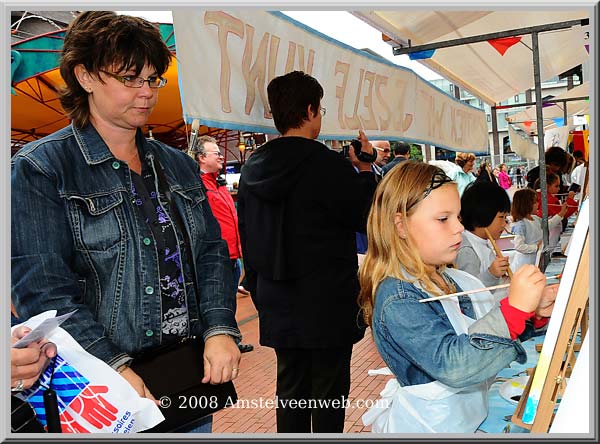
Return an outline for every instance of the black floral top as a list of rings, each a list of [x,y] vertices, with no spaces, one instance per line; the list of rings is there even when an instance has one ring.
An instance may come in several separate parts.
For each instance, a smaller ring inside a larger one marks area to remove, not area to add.
[[[181,264],[181,252],[184,246],[180,229],[174,225],[166,210],[159,201],[155,185],[155,175],[150,165],[143,161],[141,176],[131,170],[132,183],[131,190],[135,205],[152,231],[154,244],[159,258],[160,288],[160,295],[162,302],[162,326],[163,342],[176,339],[178,337],[187,336],[189,323],[187,305],[184,288],[184,281]],[[161,201],[166,201],[161,192]]]

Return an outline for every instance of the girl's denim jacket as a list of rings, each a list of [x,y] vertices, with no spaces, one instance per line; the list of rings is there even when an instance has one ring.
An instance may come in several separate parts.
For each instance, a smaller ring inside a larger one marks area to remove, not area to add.
[[[55,308],[61,314],[77,310],[62,326],[89,352],[115,368],[132,360],[131,355],[159,346],[162,340],[159,265],[151,230],[134,209],[131,193],[131,174],[127,164],[116,159],[91,124],[81,128],[69,126],[47,137],[24,146],[11,160],[11,204],[12,242],[11,261],[12,297],[21,320]],[[162,168],[171,200],[166,211],[177,210],[191,246],[191,261],[182,259],[190,328],[189,335],[208,337],[218,334],[229,334],[239,342],[240,336],[234,316],[235,290],[227,247],[208,204],[198,165],[185,153],[144,137],[139,129],[135,141],[153,168]]]
[[[419,300],[432,296],[413,284],[389,277],[381,282],[376,292],[372,323],[374,339],[378,350],[386,363],[402,386],[425,384],[436,380],[451,387],[461,388],[482,382],[495,375],[514,360],[520,363],[526,362],[526,353],[519,340],[511,340],[508,328],[498,305],[469,327],[469,334],[457,335],[440,302],[419,303]],[[474,319],[473,308],[469,297],[461,295],[459,302],[462,313]],[[533,327],[529,324],[519,339],[524,340],[532,336]],[[456,284],[458,292],[462,290]]]

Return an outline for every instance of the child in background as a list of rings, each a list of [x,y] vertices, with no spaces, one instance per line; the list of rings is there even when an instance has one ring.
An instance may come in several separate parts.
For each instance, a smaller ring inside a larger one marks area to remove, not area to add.
[[[462,234],[462,242],[456,260],[456,267],[476,277],[487,287],[509,282],[507,275],[509,265],[508,257],[497,257],[487,235],[486,229],[495,241],[499,239],[506,225],[511,206],[508,194],[498,185],[488,182],[476,182],[466,189],[461,198],[461,210],[460,217],[465,230]],[[493,291],[494,296],[500,301],[507,293],[506,288]]]
[[[560,190],[560,177],[554,173],[549,173],[547,176],[547,196],[548,218],[560,213],[562,209],[562,204],[556,195]],[[574,192],[570,191],[565,200],[567,204],[567,209],[563,219],[567,219],[578,210],[579,203],[574,200]],[[549,247],[555,247],[559,244],[560,235],[564,228],[561,223],[561,227],[555,227],[551,230],[549,230]],[[538,191],[538,199],[539,205],[536,213],[538,217],[542,218],[542,210],[541,206],[542,198],[541,191]],[[537,179],[534,186],[537,191],[540,187],[539,179]]]
[[[456,184],[439,168],[422,162],[405,162],[389,172],[378,186],[368,219],[368,248],[364,263],[359,272],[361,288],[359,300],[366,323],[371,326],[377,348],[395,378],[390,380],[385,390],[384,401],[364,413],[363,423],[372,425],[373,432],[408,433],[428,432],[447,433],[470,433],[476,430],[488,414],[487,393],[489,380],[513,361],[524,362],[526,355],[519,340],[525,340],[533,331],[528,318],[550,316],[556,290],[544,291],[545,276],[533,266],[524,266],[514,275],[508,296],[497,306],[488,291],[423,303],[421,299],[482,287],[482,283],[468,273],[445,267],[454,261],[461,243],[460,202]]]
[[[538,201],[538,194],[533,190],[528,188],[518,190],[514,193],[511,211],[513,222],[511,230],[515,236],[513,242],[516,251],[513,261],[512,268],[515,272],[521,265],[528,264],[535,264],[535,260],[538,249],[542,246],[542,233],[541,218],[536,214],[539,206]],[[565,217],[567,210],[567,202],[562,205],[560,212],[549,219],[548,226],[550,232],[561,226],[561,221]]]
[[[511,187],[512,183],[507,171],[507,167],[504,163],[499,166],[498,180],[499,184],[503,189],[507,190]]]

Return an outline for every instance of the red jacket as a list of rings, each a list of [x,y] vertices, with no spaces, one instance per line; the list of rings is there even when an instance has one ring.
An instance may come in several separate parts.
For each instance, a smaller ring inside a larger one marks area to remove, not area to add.
[[[231,259],[236,259],[242,257],[240,238],[238,228],[238,218],[236,208],[233,199],[229,193],[226,186],[221,186],[217,184],[217,173],[203,173],[201,177],[207,190],[209,204],[215,217],[220,225],[222,238],[227,242],[230,256]]]
[[[548,194],[548,219],[560,212],[562,205],[559,199],[555,195]],[[566,213],[565,218],[568,218],[578,210],[579,203],[571,198],[566,198],[568,207]],[[537,214],[541,219],[542,215],[542,208],[540,203],[538,209]],[[541,202],[542,196],[540,191],[538,191],[538,202]]]

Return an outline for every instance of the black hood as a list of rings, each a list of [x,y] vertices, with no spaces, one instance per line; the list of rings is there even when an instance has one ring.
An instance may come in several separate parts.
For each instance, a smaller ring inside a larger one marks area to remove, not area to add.
[[[241,173],[241,180],[248,191],[258,196],[262,199],[270,201],[280,201],[306,172],[305,168],[310,168],[310,157],[329,148],[319,142],[301,137],[281,137],[266,143],[254,152],[242,168]]]

